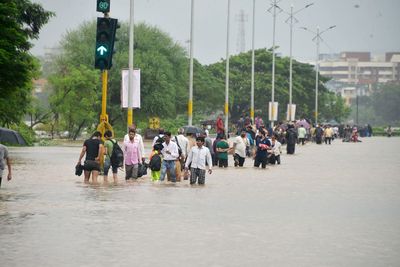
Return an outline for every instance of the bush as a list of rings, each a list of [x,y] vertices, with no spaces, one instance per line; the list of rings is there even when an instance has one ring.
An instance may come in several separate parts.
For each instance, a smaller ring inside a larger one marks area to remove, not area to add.
[[[373,136],[385,136],[387,135],[386,131],[386,127],[374,127],[373,130]],[[395,127],[392,127],[392,136],[400,136],[400,129]]]
[[[24,139],[26,142],[28,146],[32,146],[35,140],[35,135],[34,131],[30,128],[24,123],[18,123],[20,124],[11,125],[10,129],[14,130],[20,133],[20,134]]]

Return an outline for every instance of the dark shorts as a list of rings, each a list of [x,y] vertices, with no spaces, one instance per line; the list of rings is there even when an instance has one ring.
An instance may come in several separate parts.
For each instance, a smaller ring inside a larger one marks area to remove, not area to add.
[[[90,160],[86,160],[84,163],[84,170],[89,171],[100,171],[100,164],[96,161]]]
[[[108,175],[108,173],[110,168],[112,169],[112,173],[115,174],[118,172],[118,166],[112,166],[112,165],[109,159],[106,159],[104,162],[104,175]]]

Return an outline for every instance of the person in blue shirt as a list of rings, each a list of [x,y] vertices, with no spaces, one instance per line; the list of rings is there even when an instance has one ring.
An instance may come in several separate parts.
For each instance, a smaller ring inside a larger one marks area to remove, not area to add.
[[[256,146],[256,150],[254,160],[254,167],[258,167],[257,168],[261,165],[262,168],[265,169],[268,161],[268,150],[270,149],[271,145],[270,140],[267,138],[268,132],[266,129],[260,129],[259,133],[256,138],[255,140]]]

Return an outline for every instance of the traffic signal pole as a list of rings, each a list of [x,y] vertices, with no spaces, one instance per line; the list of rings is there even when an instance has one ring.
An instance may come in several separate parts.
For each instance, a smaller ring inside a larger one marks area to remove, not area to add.
[[[107,107],[108,74],[108,70],[112,67],[112,56],[114,48],[115,35],[117,27],[117,19],[110,18],[108,13],[110,9],[110,0],[97,0],[97,6],[96,10],[103,13],[105,15],[101,18],[97,18],[96,40],[95,61],[95,68],[101,70],[102,92],[102,103],[101,108],[100,121],[97,130],[101,132],[103,136],[106,131],[109,130],[113,133],[113,129],[108,120]]]
[[[108,116],[106,112],[107,102],[108,76],[108,70],[103,70],[101,74],[102,78],[102,109],[100,117],[100,124],[103,122],[107,122],[108,124]]]

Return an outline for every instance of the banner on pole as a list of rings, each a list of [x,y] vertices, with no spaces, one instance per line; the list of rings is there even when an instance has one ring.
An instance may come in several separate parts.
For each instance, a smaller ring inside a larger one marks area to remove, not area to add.
[[[269,121],[277,121],[278,119],[278,102],[269,102]]]
[[[140,103],[141,105],[140,98],[140,69],[134,69],[133,72],[133,84],[132,103],[132,107],[135,108],[140,108]],[[123,71],[122,69],[122,78],[121,99],[121,104],[122,108],[128,108],[128,98],[129,92],[128,94],[129,86],[129,71],[128,69],[124,69]]]
[[[288,104],[287,107],[287,113],[286,120],[289,121],[295,121],[296,105],[297,104],[291,104],[293,105]]]

